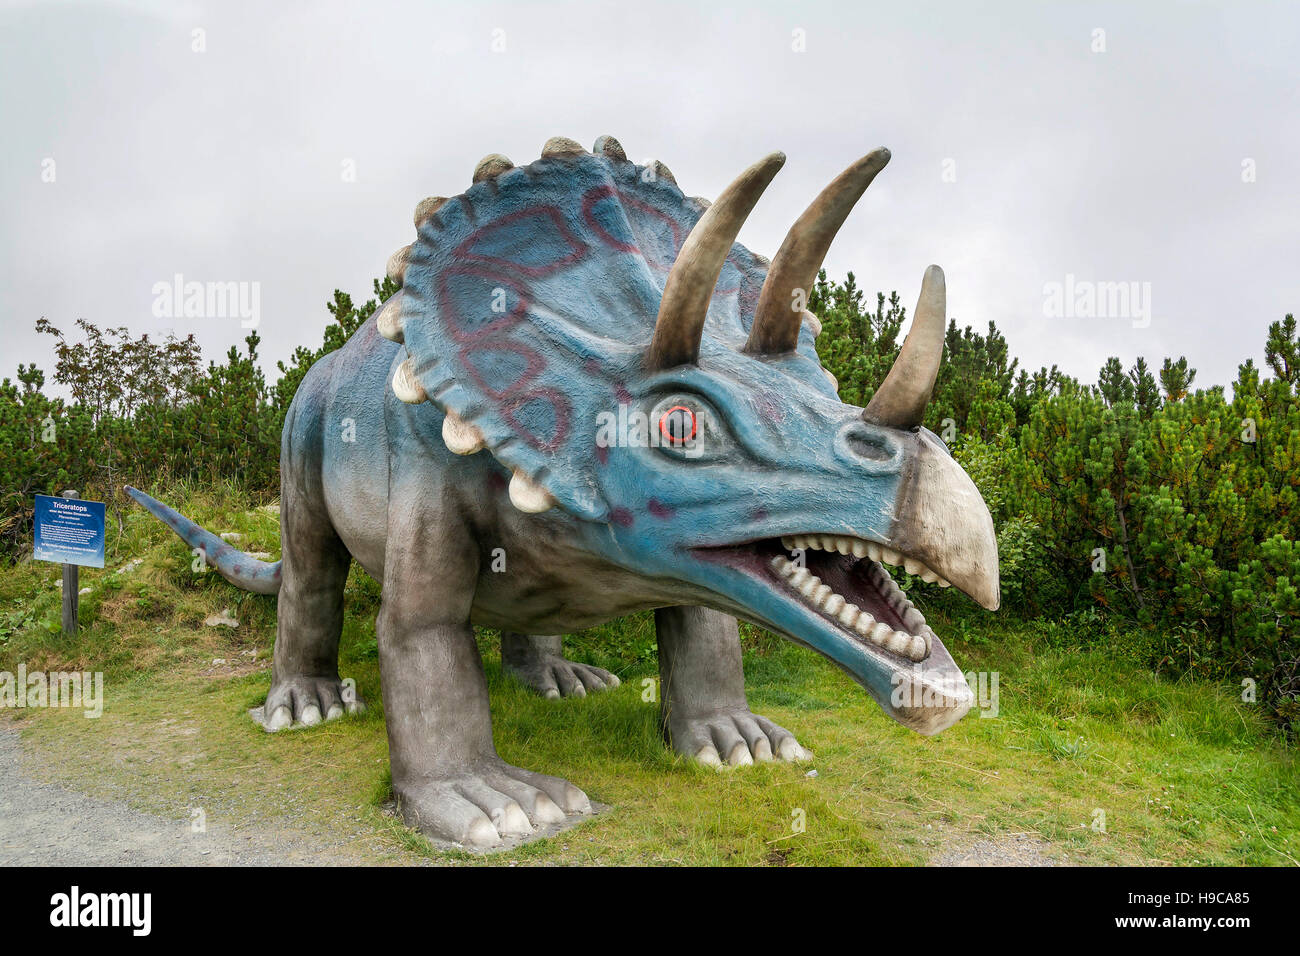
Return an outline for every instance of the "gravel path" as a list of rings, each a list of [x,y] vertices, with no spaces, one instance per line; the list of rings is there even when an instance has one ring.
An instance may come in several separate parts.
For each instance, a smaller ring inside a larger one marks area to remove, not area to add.
[[[23,748],[18,733],[0,729],[0,866],[35,865],[97,866],[102,865],[309,865],[325,863],[359,865],[373,862],[352,846],[334,845],[307,835],[210,825],[206,832],[192,833],[190,819],[169,819],[133,809],[120,801],[95,799],[34,778],[23,769]]]
[[[950,847],[931,860],[931,866],[973,867],[992,866],[1035,867],[1069,865],[1069,861],[1050,855],[1051,849],[1047,844],[1026,834],[1021,833],[983,840],[961,847]]]

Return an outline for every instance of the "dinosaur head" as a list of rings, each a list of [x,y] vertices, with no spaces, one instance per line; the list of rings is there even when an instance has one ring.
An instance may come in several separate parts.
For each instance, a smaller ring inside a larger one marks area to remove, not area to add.
[[[404,285],[376,317],[382,333],[405,344],[409,355],[393,374],[392,389],[405,402],[433,402],[444,412],[443,439],[457,454],[489,453],[511,472],[509,499],[545,527],[560,515],[577,545],[615,566],[679,589],[684,603],[704,603],[757,623],[827,656],[862,684],[894,719],[923,733],[937,733],[961,717],[973,702],[969,687],[942,643],[887,570],[891,565],[926,582],[956,587],[990,610],[999,603],[996,543],[990,514],[974,484],[935,435],[920,426],[941,359],[946,321],[944,279],[938,267],[927,269],[910,333],[894,366],[865,410],[842,403],[813,346],[820,323],[803,307],[832,238],[890,154],[882,148],[861,159],[832,182],[796,222],[771,263],[734,242],[741,225],[785,159],[776,153],[744,171],[713,204],[685,197],[663,165],[635,166],[608,136],[589,153],[567,139],[549,140],[539,161],[519,169],[495,154],[479,164],[472,188],[451,200],[428,199],[416,209],[418,240],[390,259],[390,273]]]

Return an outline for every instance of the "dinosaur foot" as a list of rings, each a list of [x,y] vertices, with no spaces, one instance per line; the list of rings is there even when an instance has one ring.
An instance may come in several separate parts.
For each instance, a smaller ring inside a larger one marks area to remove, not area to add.
[[[618,687],[621,682],[617,676],[601,668],[570,661],[561,656],[547,653],[531,655],[523,660],[511,661],[503,660],[503,669],[538,694],[549,699],[557,699],[563,697],[584,697],[588,694]]]
[[[341,717],[346,713],[359,713],[365,711],[365,704],[356,694],[354,687],[336,677],[317,677],[299,676],[274,681],[263,707],[253,709],[250,714],[267,732],[275,732],[283,729],[310,726]]]
[[[591,814],[591,803],[584,793],[566,780],[514,767],[495,757],[465,770],[424,779],[413,785],[395,787],[397,806],[407,824],[433,838],[475,849],[484,849],[562,828],[572,815]]]
[[[813,754],[801,746],[790,732],[766,718],[743,709],[717,711],[693,717],[670,718],[670,738],[676,751],[702,764],[719,768],[750,765],[756,762],[781,761],[804,761],[813,759]]]

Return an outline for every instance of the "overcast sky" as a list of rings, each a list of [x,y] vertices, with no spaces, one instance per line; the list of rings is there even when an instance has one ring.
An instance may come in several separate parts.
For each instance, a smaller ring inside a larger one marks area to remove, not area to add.
[[[269,377],[298,343],[318,347],[335,287],[363,300],[392,252],[413,238],[411,211],[420,197],[463,192],[478,159],[493,151],[527,164],[553,134],[591,144],[600,133],[616,136],[635,160],[662,159],[686,193],[712,198],[747,164],[777,148],[789,157],[739,237],[769,257],[804,206],[843,167],[880,144],[894,156],[850,218],[825,264],[834,278],[852,269],[867,291],[897,289],[911,309],[928,262],[946,269],[950,317],[981,330],[995,320],[1024,366],[1053,365],[1093,382],[1104,359],[1187,355],[1202,385],[1230,382],[1247,356],[1261,363],[1267,325],[1300,307],[1300,5],[1231,3],[817,3],[617,2],[199,3],[123,0],[0,4],[0,377],[31,361],[53,371],[52,342],[32,329],[41,315],[68,331],[79,316],[101,325],[196,333],[207,358],[217,358],[247,334],[238,317],[156,319],[154,285],[181,273],[187,281],[259,283],[263,361]],[[1138,283],[1125,316],[1088,315],[1081,283]],[[1045,288],[1075,281],[1066,315],[1054,314]]]

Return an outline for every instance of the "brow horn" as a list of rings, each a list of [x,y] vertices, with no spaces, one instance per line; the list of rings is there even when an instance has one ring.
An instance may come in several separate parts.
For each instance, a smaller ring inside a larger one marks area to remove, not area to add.
[[[901,429],[920,425],[935,384],[944,346],[946,323],[946,294],[944,274],[937,265],[930,265],[926,271],[910,331],[891,369],[862,414],[863,419],[871,423]]]
[[[723,266],[741,227],[762,193],[786,159],[782,152],[771,154],[749,168],[730,184],[698,221],[686,239],[667,278],[649,351],[648,364],[651,369],[663,369],[697,362],[707,311]]]
[[[808,292],[812,288],[830,246],[849,213],[878,173],[889,161],[891,155],[888,149],[882,147],[871,152],[844,171],[823,190],[789,230],[773,261],[761,291],[752,327],[744,351],[756,354],[780,354],[795,350]],[[803,303],[795,302],[796,290],[802,290]]]

